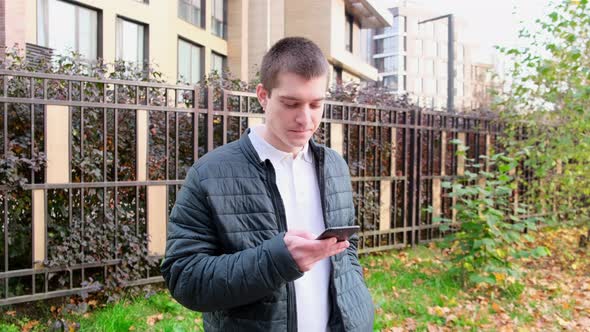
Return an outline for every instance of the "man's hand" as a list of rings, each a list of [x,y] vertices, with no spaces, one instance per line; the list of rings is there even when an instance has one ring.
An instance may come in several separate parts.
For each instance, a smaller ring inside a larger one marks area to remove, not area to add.
[[[315,240],[315,236],[308,232],[296,230],[292,230],[285,233],[284,240],[287,248],[291,254],[301,272],[307,272],[319,261],[325,258],[341,253],[349,247],[349,242],[347,241],[337,242],[337,238],[330,238],[322,240]]]

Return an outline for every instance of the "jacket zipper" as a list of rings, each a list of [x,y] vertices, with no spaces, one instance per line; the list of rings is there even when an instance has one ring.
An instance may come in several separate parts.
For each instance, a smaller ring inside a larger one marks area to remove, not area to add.
[[[278,224],[280,232],[288,232],[284,206],[278,188],[276,185],[276,175],[271,162],[267,159],[265,162],[265,166],[267,174],[267,181],[271,194],[271,199],[274,209],[277,213]],[[295,290],[293,282],[287,282],[287,302],[288,306],[287,317],[287,332],[293,332],[297,331],[297,310],[295,302]]]

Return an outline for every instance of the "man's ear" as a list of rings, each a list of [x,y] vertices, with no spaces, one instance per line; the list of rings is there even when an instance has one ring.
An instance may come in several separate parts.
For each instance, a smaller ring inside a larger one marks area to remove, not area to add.
[[[265,89],[261,83],[259,83],[256,88],[256,93],[258,100],[260,104],[264,111],[266,108],[269,96],[269,92]]]

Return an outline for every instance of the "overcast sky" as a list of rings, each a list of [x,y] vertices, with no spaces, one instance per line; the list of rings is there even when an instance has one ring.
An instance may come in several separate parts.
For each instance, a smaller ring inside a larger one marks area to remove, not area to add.
[[[545,0],[419,0],[414,0],[413,2],[438,12],[442,15],[452,13],[466,22],[468,28],[464,31],[458,31],[462,40],[480,45],[480,49],[475,56],[475,61],[492,62],[491,55],[493,53],[493,45],[512,46],[518,45],[518,32],[523,25],[532,27],[535,20],[542,17],[551,12],[551,0]],[[395,6],[398,0],[374,0],[382,6],[387,7]]]

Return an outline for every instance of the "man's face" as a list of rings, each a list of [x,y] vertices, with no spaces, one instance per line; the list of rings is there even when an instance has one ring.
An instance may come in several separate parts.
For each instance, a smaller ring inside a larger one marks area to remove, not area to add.
[[[287,152],[296,153],[308,142],[320,125],[323,112],[323,104],[326,92],[327,75],[325,75],[308,80],[296,74],[290,73],[280,73],[277,80],[278,84],[272,91],[271,97],[268,92],[260,83],[257,87],[257,96],[265,111],[265,127],[264,138],[277,149]]]

